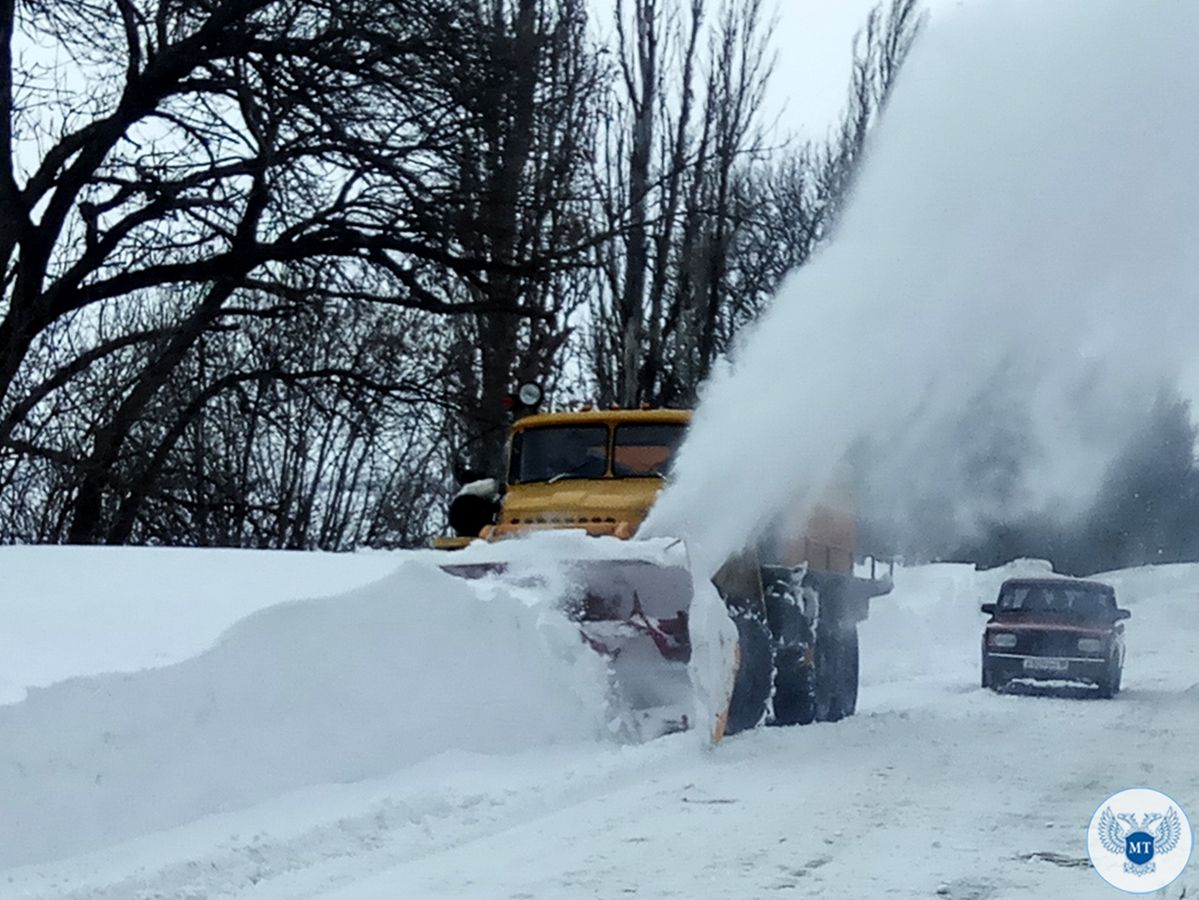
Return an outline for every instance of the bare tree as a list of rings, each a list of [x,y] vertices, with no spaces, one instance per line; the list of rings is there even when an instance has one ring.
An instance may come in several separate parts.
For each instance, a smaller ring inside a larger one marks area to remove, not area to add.
[[[435,315],[481,316],[480,342],[504,346],[508,363],[481,366],[486,409],[509,385],[513,334],[522,318],[553,319],[544,297],[514,285],[553,283],[551,251],[575,237],[561,226],[559,161],[544,154],[535,165],[527,125],[544,119],[539,103],[571,110],[554,127],[566,131],[587,83],[576,75],[545,86],[547,68],[584,70],[564,42],[547,42],[546,4],[519,0],[510,46],[499,39],[490,56],[479,56],[479,24],[509,4],[440,0],[118,0],[110,7],[85,0],[31,1],[20,7],[0,1],[0,29],[4,50],[0,111],[9,151],[0,162],[0,468],[0,487],[17,484],[22,464],[71,468],[73,497],[58,526],[68,540],[84,542],[133,534],[131,504],[121,472],[134,440],[172,380],[207,343],[288,315],[309,326],[308,340],[328,339],[322,311],[337,303],[369,303]],[[431,216],[432,204],[456,188],[444,164],[487,127],[499,135],[486,198],[489,243],[463,240],[444,212]],[[45,411],[68,403],[89,369],[107,362],[99,415],[75,416],[79,430],[47,442]],[[550,183],[534,226],[523,193],[532,178]],[[293,370],[221,372],[234,380],[292,379]],[[34,46],[53,46],[61,62],[42,68],[28,62]],[[578,36],[585,24],[575,10],[556,26]],[[473,65],[479,77],[447,91],[447,81]],[[462,94],[486,80],[501,87],[491,97]],[[526,66],[529,54],[551,57],[545,65]],[[568,102],[549,95],[558,89],[578,91]],[[500,102],[507,116],[493,116],[487,101]],[[449,276],[456,289],[437,289]]]
[[[621,74],[610,99],[604,157],[597,180],[601,204],[609,228],[621,236],[598,252],[607,290],[595,302],[592,352],[601,395],[628,405],[683,399],[668,361],[682,331],[697,327],[695,345],[711,338],[711,328],[702,324],[709,299],[720,294],[724,264],[708,254],[731,235],[732,186],[737,163],[758,150],[757,116],[770,65],[762,2],[721,4],[713,17],[707,0],[633,0],[616,4],[616,52]]]
[[[329,339],[318,344],[304,339],[313,325],[301,316],[249,334],[236,347],[225,340],[195,355],[159,399],[159,414],[167,429],[146,421],[133,439],[145,445],[128,453],[122,467],[124,490],[106,539],[111,543],[136,541],[339,549],[365,544],[407,543],[421,538],[435,525],[430,504],[439,491],[437,457],[439,428],[435,406],[429,405],[429,385],[438,375],[427,368],[428,326],[412,317],[403,336],[392,330],[380,310],[358,304],[325,312],[321,325],[329,329]]]
[[[780,278],[826,236],[918,24],[914,0],[896,0],[870,17],[859,40],[849,110],[828,143],[783,150],[764,146],[757,122],[771,57],[762,0],[619,0],[613,52],[593,46],[582,0],[0,0],[0,530],[0,538],[338,548],[417,541],[437,526],[452,462],[494,472],[504,451],[505,398],[520,379],[564,385],[578,349],[604,400],[686,404],[741,326],[759,314]]]
[[[818,188],[824,205],[825,228],[831,226],[849,195],[872,129],[885,107],[901,70],[924,22],[919,0],[891,0],[872,9],[863,27],[855,35],[853,49],[853,65],[846,107],[831,138],[825,145],[819,165],[820,183]]]
[[[919,28],[918,0],[895,0],[871,12],[853,44],[854,61],[847,107],[827,141],[766,147],[760,124],[763,94],[771,72],[768,19],[760,2],[722,4],[712,16],[704,0],[692,0],[686,10],[665,0],[635,0],[630,14],[620,5],[616,45],[624,76],[607,128],[607,154],[600,180],[604,212],[613,229],[623,228],[621,239],[603,247],[600,256],[607,290],[594,302],[590,353],[600,398],[625,403],[690,404],[717,359],[728,352],[739,329],[759,315],[786,272],[804,263],[828,233],[850,189],[870,131],[882,109]]]
[[[480,278],[434,263],[424,267],[437,291],[474,302],[479,312],[451,324],[460,351],[455,378],[447,385],[448,399],[461,413],[455,441],[469,468],[495,473],[502,455],[509,412],[504,402],[518,380],[550,381],[561,366],[570,314],[583,302],[591,275],[581,267],[597,234],[588,214],[588,177],[592,164],[602,70],[587,36],[586,0],[471,0],[466,52],[442,75],[450,99],[459,106],[464,126],[456,131],[440,157],[447,176],[444,196],[427,209],[428,229],[460,254],[495,264]],[[551,260],[548,266],[536,267],[536,260]]]

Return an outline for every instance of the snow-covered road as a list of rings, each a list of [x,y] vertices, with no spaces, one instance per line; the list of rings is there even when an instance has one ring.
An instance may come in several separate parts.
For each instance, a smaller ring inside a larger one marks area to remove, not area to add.
[[[221,809],[194,821],[100,846],[85,854],[0,870],[0,896],[7,898],[205,898],[367,900],[410,898],[777,897],[1103,898],[1119,895],[1100,880],[1087,861],[1085,829],[1098,803],[1119,789],[1145,784],[1170,794],[1196,821],[1199,806],[1199,567],[1167,567],[1112,575],[1123,603],[1131,608],[1125,690],[1114,702],[1036,692],[998,697],[977,688],[978,603],[991,597],[1002,576],[1036,567],[1023,563],[1005,571],[975,573],[966,566],[938,566],[904,571],[893,596],[878,601],[863,633],[863,689],[860,715],[845,722],[741,734],[710,750],[683,734],[634,748],[552,734],[527,746],[439,750],[381,777],[303,786],[246,807]],[[1199,892],[1195,862],[1165,894],[1178,899]],[[162,777],[146,781],[162,791]]]

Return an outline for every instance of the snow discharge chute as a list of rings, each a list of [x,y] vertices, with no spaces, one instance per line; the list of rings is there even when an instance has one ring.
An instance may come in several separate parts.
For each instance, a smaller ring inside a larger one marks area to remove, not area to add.
[[[450,574],[471,579],[496,579],[507,587],[550,597],[578,626],[580,639],[608,661],[613,729],[637,741],[694,727],[713,739],[762,724],[803,724],[841,719],[856,710],[858,673],[857,624],[868,615],[870,597],[889,592],[890,580],[873,567],[859,578],[851,491],[842,483],[814,511],[777,524],[769,538],[712,567],[694,565],[681,538],[631,539],[655,501],[691,418],[688,410],[617,410],[543,413],[522,418],[513,427],[507,477],[470,484],[455,499],[450,521],[472,523],[466,533],[434,543],[444,549],[464,548],[441,565]]]

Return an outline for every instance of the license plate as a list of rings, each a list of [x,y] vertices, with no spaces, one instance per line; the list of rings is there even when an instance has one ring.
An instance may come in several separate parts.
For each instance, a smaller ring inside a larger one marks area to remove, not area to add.
[[[1023,662],[1024,670],[1062,672],[1068,670],[1068,662],[1064,660],[1048,658],[1026,658]]]

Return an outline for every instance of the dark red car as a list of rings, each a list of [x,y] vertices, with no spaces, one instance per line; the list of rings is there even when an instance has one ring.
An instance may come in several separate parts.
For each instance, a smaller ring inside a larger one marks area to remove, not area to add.
[[[1000,691],[1016,680],[1063,681],[1096,685],[1101,697],[1110,698],[1119,692],[1125,653],[1123,620],[1130,618],[1130,610],[1118,608],[1113,588],[1102,583],[1064,578],[1023,578],[1004,581],[996,603],[984,604],[980,609],[992,617],[985,627],[982,643],[982,687]]]

